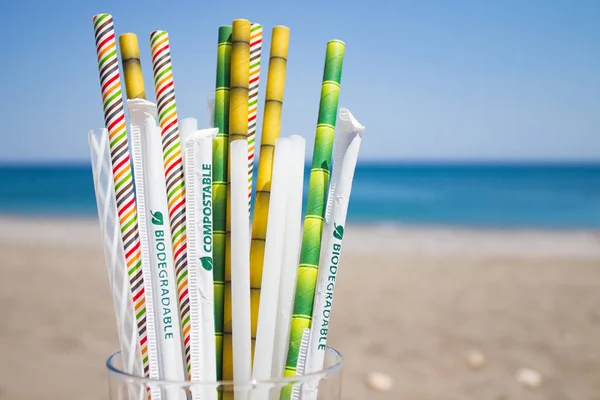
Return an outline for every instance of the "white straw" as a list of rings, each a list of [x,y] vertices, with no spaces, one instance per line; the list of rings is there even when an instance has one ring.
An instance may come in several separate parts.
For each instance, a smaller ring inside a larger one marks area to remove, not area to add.
[[[287,204],[285,220],[285,231],[284,248],[280,284],[280,288],[274,344],[272,374],[274,378],[282,377],[284,370],[287,355],[288,343],[295,290],[297,270],[299,258],[302,224],[302,202],[304,175],[306,141],[303,137],[296,135],[290,135],[290,157],[287,174],[288,178],[288,187]]]
[[[215,98],[209,98],[211,99],[207,99],[207,108],[206,110],[208,114],[209,120],[209,127],[214,127],[214,114],[215,102]]]
[[[247,386],[251,380],[251,330],[250,307],[250,281],[249,260],[250,242],[249,219],[247,192],[247,140],[237,140],[230,143],[230,165],[231,187],[230,195],[231,223],[231,284],[232,326],[233,376],[235,386],[240,389],[235,390],[235,398],[244,398],[247,389],[241,389],[242,386]]]
[[[149,244],[149,230],[147,218],[146,186],[142,145],[142,126],[144,122],[145,107],[152,112],[156,107],[151,103],[144,104],[144,99],[137,102],[128,102],[130,118],[131,147],[134,173],[135,191],[138,221],[138,231],[141,255],[141,266],[144,283],[144,293],[146,300],[146,325],[149,365],[149,378],[154,379],[159,379],[164,370],[159,352],[161,335],[158,335],[156,313],[158,309],[158,298],[155,298],[155,289],[153,285],[153,278],[154,266],[151,262]],[[160,396],[160,389],[152,388],[152,397]]]
[[[187,140],[190,136],[195,134],[198,129],[198,124],[197,119],[193,118],[184,118],[179,120],[179,131],[180,141],[182,148],[182,162],[185,164],[186,153],[183,149]]]
[[[272,362],[280,287],[280,280],[283,257],[288,184],[291,140],[287,138],[276,139],[274,154],[274,159],[265,246],[260,302],[259,308],[253,374],[254,380],[267,380],[271,378]]]
[[[325,249],[319,262],[319,270],[313,308],[309,349],[306,362],[305,374],[318,371],[323,368],[332,304],[342,248],[342,242],[353,178],[361,143],[361,136],[365,128],[352,115],[347,109],[340,109],[340,120],[338,136],[336,143],[336,156],[343,152],[342,162],[335,165],[331,184],[335,191],[331,192],[326,217],[326,226],[323,233],[322,245]],[[303,392],[303,400],[317,399],[317,387],[316,382],[310,382],[305,385]]]
[[[154,103],[140,99],[128,100],[131,125],[133,157],[134,162],[140,233],[142,249],[147,248],[151,273],[152,286],[154,291],[154,312],[156,318],[158,349],[160,364],[160,378],[166,380],[185,380],[185,373],[182,350],[182,338],[181,327],[177,304],[177,290],[173,258],[171,234],[167,224],[168,218],[168,211],[160,129],[156,124],[156,107]],[[185,399],[185,394],[175,389],[165,388],[166,399]]]
[[[192,363],[191,374],[191,381],[216,382],[216,364],[213,285],[212,216],[212,150],[213,138],[219,129],[206,129],[193,133],[187,137],[184,148],[186,193],[187,250],[188,264],[188,287],[190,295],[190,327],[191,347],[194,351],[197,362]],[[192,399],[218,399],[217,391],[209,389],[199,391],[192,387]]]

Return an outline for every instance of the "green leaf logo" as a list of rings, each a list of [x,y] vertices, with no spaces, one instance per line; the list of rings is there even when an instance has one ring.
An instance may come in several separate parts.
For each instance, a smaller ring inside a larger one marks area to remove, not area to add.
[[[157,225],[163,225],[164,221],[163,220],[163,215],[162,213],[158,211],[154,213],[153,214],[151,210],[150,212],[152,216],[152,224]]]
[[[202,267],[207,271],[211,271],[213,268],[213,261],[211,257],[201,257],[200,260]]]
[[[341,240],[343,239],[344,231],[344,230],[343,226],[338,226],[335,224],[334,223],[334,228],[333,235],[336,239]]]

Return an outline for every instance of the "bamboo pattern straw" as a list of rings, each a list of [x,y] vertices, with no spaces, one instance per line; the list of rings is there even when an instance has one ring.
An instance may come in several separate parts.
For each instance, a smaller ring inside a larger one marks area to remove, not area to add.
[[[214,126],[219,129],[213,145],[213,266],[215,317],[215,333],[217,368],[217,380],[222,380],[223,342],[223,323],[225,272],[225,250],[227,195],[227,173],[228,169],[229,125],[230,74],[231,42],[231,36],[232,30],[231,26],[220,26],[218,33],[218,43],[217,68],[214,113]]]
[[[249,20],[239,19],[233,21],[232,28],[231,79],[229,121],[229,143],[238,140],[247,140],[248,130],[248,95],[249,79],[250,31],[251,27]],[[227,196],[227,210],[225,268],[225,296],[223,352],[223,380],[233,380],[233,363],[231,334],[232,330],[231,309],[231,258],[230,249],[231,221],[229,196],[230,192],[230,173],[228,173]]]
[[[120,51],[124,74],[126,92],[128,100],[137,98],[142,99],[146,99],[140,57],[138,42],[138,39],[136,35],[132,33],[126,33],[119,36]]]
[[[304,329],[310,328],[320,252],[321,239],[330,171],[332,151],[338,105],[338,101],[345,45],[342,41],[334,40],[328,42],[327,47],[315,144],[309,183],[307,205],[302,241],[290,335],[290,342],[284,376],[295,376],[299,347]]]
[[[262,25],[255,23],[251,23],[250,50],[249,93],[248,110],[248,197],[249,209],[251,205],[253,180],[256,123],[259,85],[262,41]]]
[[[258,320],[259,302],[261,287],[266,233],[268,218],[270,194],[275,142],[280,137],[280,126],[284,92],[290,29],[282,25],[273,28],[270,52],[262,133],[256,187],[250,256],[251,296],[252,337],[255,338]]]
[[[140,241],[138,236],[137,215],[124,110],[113,21],[112,15],[107,14],[98,14],[93,17],[94,29],[105,123],[109,133],[111,160],[113,167],[113,176],[117,209],[126,262],[139,337],[144,376],[151,376],[158,375],[157,349],[154,335],[153,312],[152,307],[146,307],[146,292],[145,287],[150,282],[144,282],[141,265]]]
[[[172,234],[173,248],[179,305],[179,310],[181,319],[186,367],[189,376],[191,365],[190,320],[190,309],[188,289],[188,269],[186,245],[186,235],[185,212],[186,214],[184,175],[174,88],[168,32],[162,31],[153,31],[150,36],[152,60],[157,103],[158,118],[162,136],[164,165],[167,188],[167,193],[170,229]]]

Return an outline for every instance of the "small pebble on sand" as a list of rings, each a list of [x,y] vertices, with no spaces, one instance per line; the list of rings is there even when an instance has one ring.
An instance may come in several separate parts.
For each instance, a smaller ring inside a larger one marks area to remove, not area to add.
[[[516,378],[519,383],[525,387],[532,389],[538,388],[542,382],[542,377],[539,372],[532,369],[526,368],[520,368],[516,374]]]
[[[393,384],[392,378],[388,375],[383,373],[377,372],[372,372],[367,375],[366,379],[366,383],[369,388],[375,391],[384,392],[389,391]]]
[[[483,367],[486,361],[485,357],[481,351],[477,350],[470,350],[466,355],[466,359],[468,363],[469,366],[473,369],[479,369]]]

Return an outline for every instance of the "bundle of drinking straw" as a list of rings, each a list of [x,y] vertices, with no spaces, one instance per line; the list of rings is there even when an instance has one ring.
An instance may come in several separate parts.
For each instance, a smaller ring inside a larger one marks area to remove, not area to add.
[[[190,392],[192,398],[216,399],[223,395],[246,398],[247,392],[235,389],[256,382],[320,371],[323,365],[350,192],[364,127],[345,109],[340,109],[337,133],[338,101],[345,44],[337,40],[328,41],[304,223],[301,218],[306,140],[299,136],[279,138],[290,30],[282,25],[273,28],[266,87],[262,133],[255,181],[255,137],[262,42],[262,25],[241,19],[218,29],[217,69],[212,120],[215,126],[199,130],[196,119],[178,117],[169,38],[166,31],[154,31],[149,36],[156,97],[156,104],[146,99],[137,35],[128,32],[119,37],[119,52],[111,14],[98,14],[93,19],[106,129],[89,133],[98,208],[125,372],[164,381],[233,382],[234,393]],[[317,384],[300,390],[281,390],[280,398],[317,398]],[[153,399],[186,399],[188,394],[166,389],[149,391]],[[127,102],[123,98],[119,54],[120,54]],[[270,398],[268,392],[251,397]],[[129,115],[129,130],[125,121],[126,107]]]

